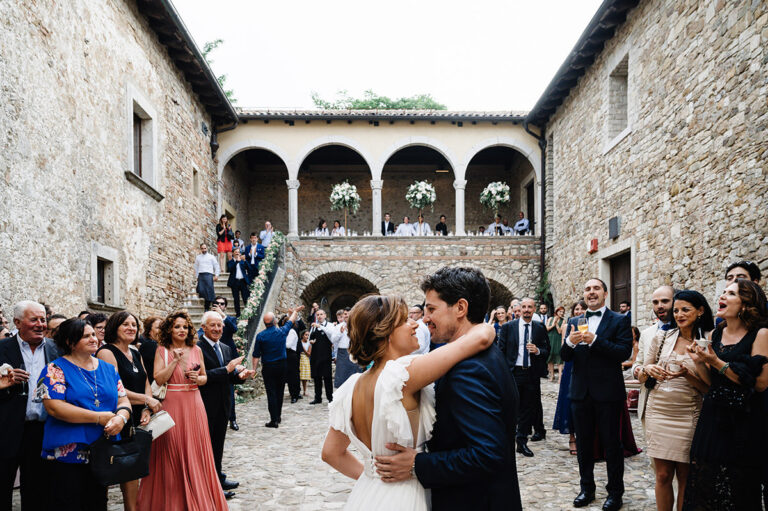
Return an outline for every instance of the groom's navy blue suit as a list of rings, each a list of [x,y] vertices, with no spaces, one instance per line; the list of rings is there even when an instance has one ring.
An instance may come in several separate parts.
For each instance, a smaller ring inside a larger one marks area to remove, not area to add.
[[[514,444],[518,395],[507,364],[499,348],[495,344],[486,350],[457,364],[435,384],[437,418],[431,439],[427,445],[428,452],[417,454],[415,461],[415,474],[422,485],[431,490],[432,509],[436,511],[453,510],[522,510],[515,460]]]

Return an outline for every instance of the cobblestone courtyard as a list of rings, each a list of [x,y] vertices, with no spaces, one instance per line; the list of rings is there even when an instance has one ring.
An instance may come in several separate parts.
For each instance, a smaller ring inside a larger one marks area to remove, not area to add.
[[[240,432],[228,431],[224,462],[224,468],[229,477],[240,482],[236,497],[229,501],[231,511],[297,510],[306,511],[342,508],[353,483],[322,462],[320,458],[320,450],[327,428],[327,406],[309,406],[307,397],[292,406],[288,399],[284,405],[283,422],[279,429],[264,428],[268,418],[266,398],[261,397],[237,407]],[[536,455],[532,458],[517,457],[517,462],[524,510],[572,510],[571,502],[578,492],[578,470],[575,456],[568,454],[568,436],[549,431],[545,442],[528,443]],[[647,457],[642,453],[625,461],[625,510],[655,510],[653,492],[654,477]],[[557,395],[557,385],[542,380],[544,401],[545,425],[551,426]],[[597,499],[589,510],[600,510],[605,496],[605,463],[596,464]],[[110,511],[121,511],[119,488],[111,488],[110,493]],[[639,447],[644,447],[640,423],[633,414],[633,427]]]

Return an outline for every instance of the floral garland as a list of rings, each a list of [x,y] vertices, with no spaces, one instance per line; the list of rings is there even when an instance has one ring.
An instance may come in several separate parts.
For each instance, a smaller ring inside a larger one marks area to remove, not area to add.
[[[436,200],[436,192],[433,185],[426,181],[417,181],[410,185],[405,197],[411,206],[420,210],[428,206],[433,206]]]
[[[347,209],[353,214],[355,214],[359,208],[362,200],[357,192],[356,186],[346,182],[334,185],[330,196],[331,208],[333,210],[340,210]]]
[[[279,256],[280,251],[286,237],[282,232],[275,231],[271,240],[265,251],[265,257],[260,262],[258,275],[251,284],[250,289],[250,296],[242,311],[237,323],[238,329],[236,334],[239,338],[238,347],[242,349],[245,342],[246,332],[249,321],[254,315],[265,296],[268,282],[269,276],[275,265]]]
[[[480,194],[480,201],[483,206],[497,212],[499,205],[506,204],[510,201],[510,187],[504,182],[490,182]]]

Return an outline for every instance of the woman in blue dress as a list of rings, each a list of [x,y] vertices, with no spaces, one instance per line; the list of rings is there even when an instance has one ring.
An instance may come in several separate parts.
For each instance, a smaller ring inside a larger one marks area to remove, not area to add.
[[[576,448],[575,430],[573,426],[573,420],[569,395],[572,367],[572,362],[565,362],[561,376],[558,396],[553,424],[553,429],[558,431],[562,434],[569,434],[569,449],[571,455],[577,455]],[[582,300],[572,305],[570,318],[582,315],[587,308],[586,303]],[[566,329],[563,328],[563,336]]]
[[[92,326],[83,320],[74,318],[64,321],[59,327],[54,341],[64,355],[52,362],[40,374],[35,397],[42,400],[48,415],[44,428],[42,457],[51,461],[50,488],[52,499],[52,509],[72,511],[101,511],[107,508],[107,488],[99,485],[93,477],[89,465],[89,445],[104,434],[117,435],[131,418],[131,409],[125,390],[115,367],[94,357],[100,344]]]

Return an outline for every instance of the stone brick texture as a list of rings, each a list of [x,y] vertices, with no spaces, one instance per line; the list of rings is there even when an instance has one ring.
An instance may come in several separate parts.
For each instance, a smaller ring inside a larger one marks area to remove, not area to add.
[[[554,141],[553,231],[556,242],[547,259],[556,303],[570,303],[578,297],[585,279],[598,273],[599,257],[587,253],[587,241],[596,237],[601,250],[629,240],[636,259],[634,319],[640,326],[652,322],[650,296],[655,287],[666,283],[701,291],[714,303],[726,265],[741,258],[757,261],[764,272],[768,269],[768,165],[766,85],[768,81],[768,4],[760,1],[687,1],[655,0],[641,3],[631,13],[546,126],[546,132]],[[628,51],[628,92],[630,133],[605,153],[609,75]],[[608,220],[615,215],[621,218],[621,234],[617,240],[608,240]]]
[[[71,315],[85,308],[90,298],[92,240],[118,250],[122,303],[140,315],[166,311],[181,304],[184,295],[194,286],[192,263],[200,240],[214,241],[216,171],[202,124],[212,125],[208,115],[132,1],[73,0],[66,2],[0,2],[0,91],[0,124],[4,135],[0,141],[0,194],[4,203],[0,223],[0,303],[7,310],[13,301],[36,298],[52,305],[56,311]],[[127,104],[127,83],[141,92],[157,111],[159,191],[166,197],[159,203],[126,179],[132,117]],[[194,196],[192,183],[193,167],[199,171],[200,197]]]
[[[340,294],[360,294],[364,292],[393,293],[403,295],[409,304],[422,303],[424,296],[419,287],[422,278],[444,266],[471,266],[481,269],[489,280],[492,288],[492,305],[508,304],[511,297],[521,297],[533,294],[539,281],[539,239],[532,237],[499,238],[466,236],[447,238],[422,238],[406,241],[394,238],[317,239],[308,237],[288,242],[286,253],[286,277],[280,292],[279,309],[286,310],[298,302],[310,306],[313,301],[323,301],[330,305]]]

